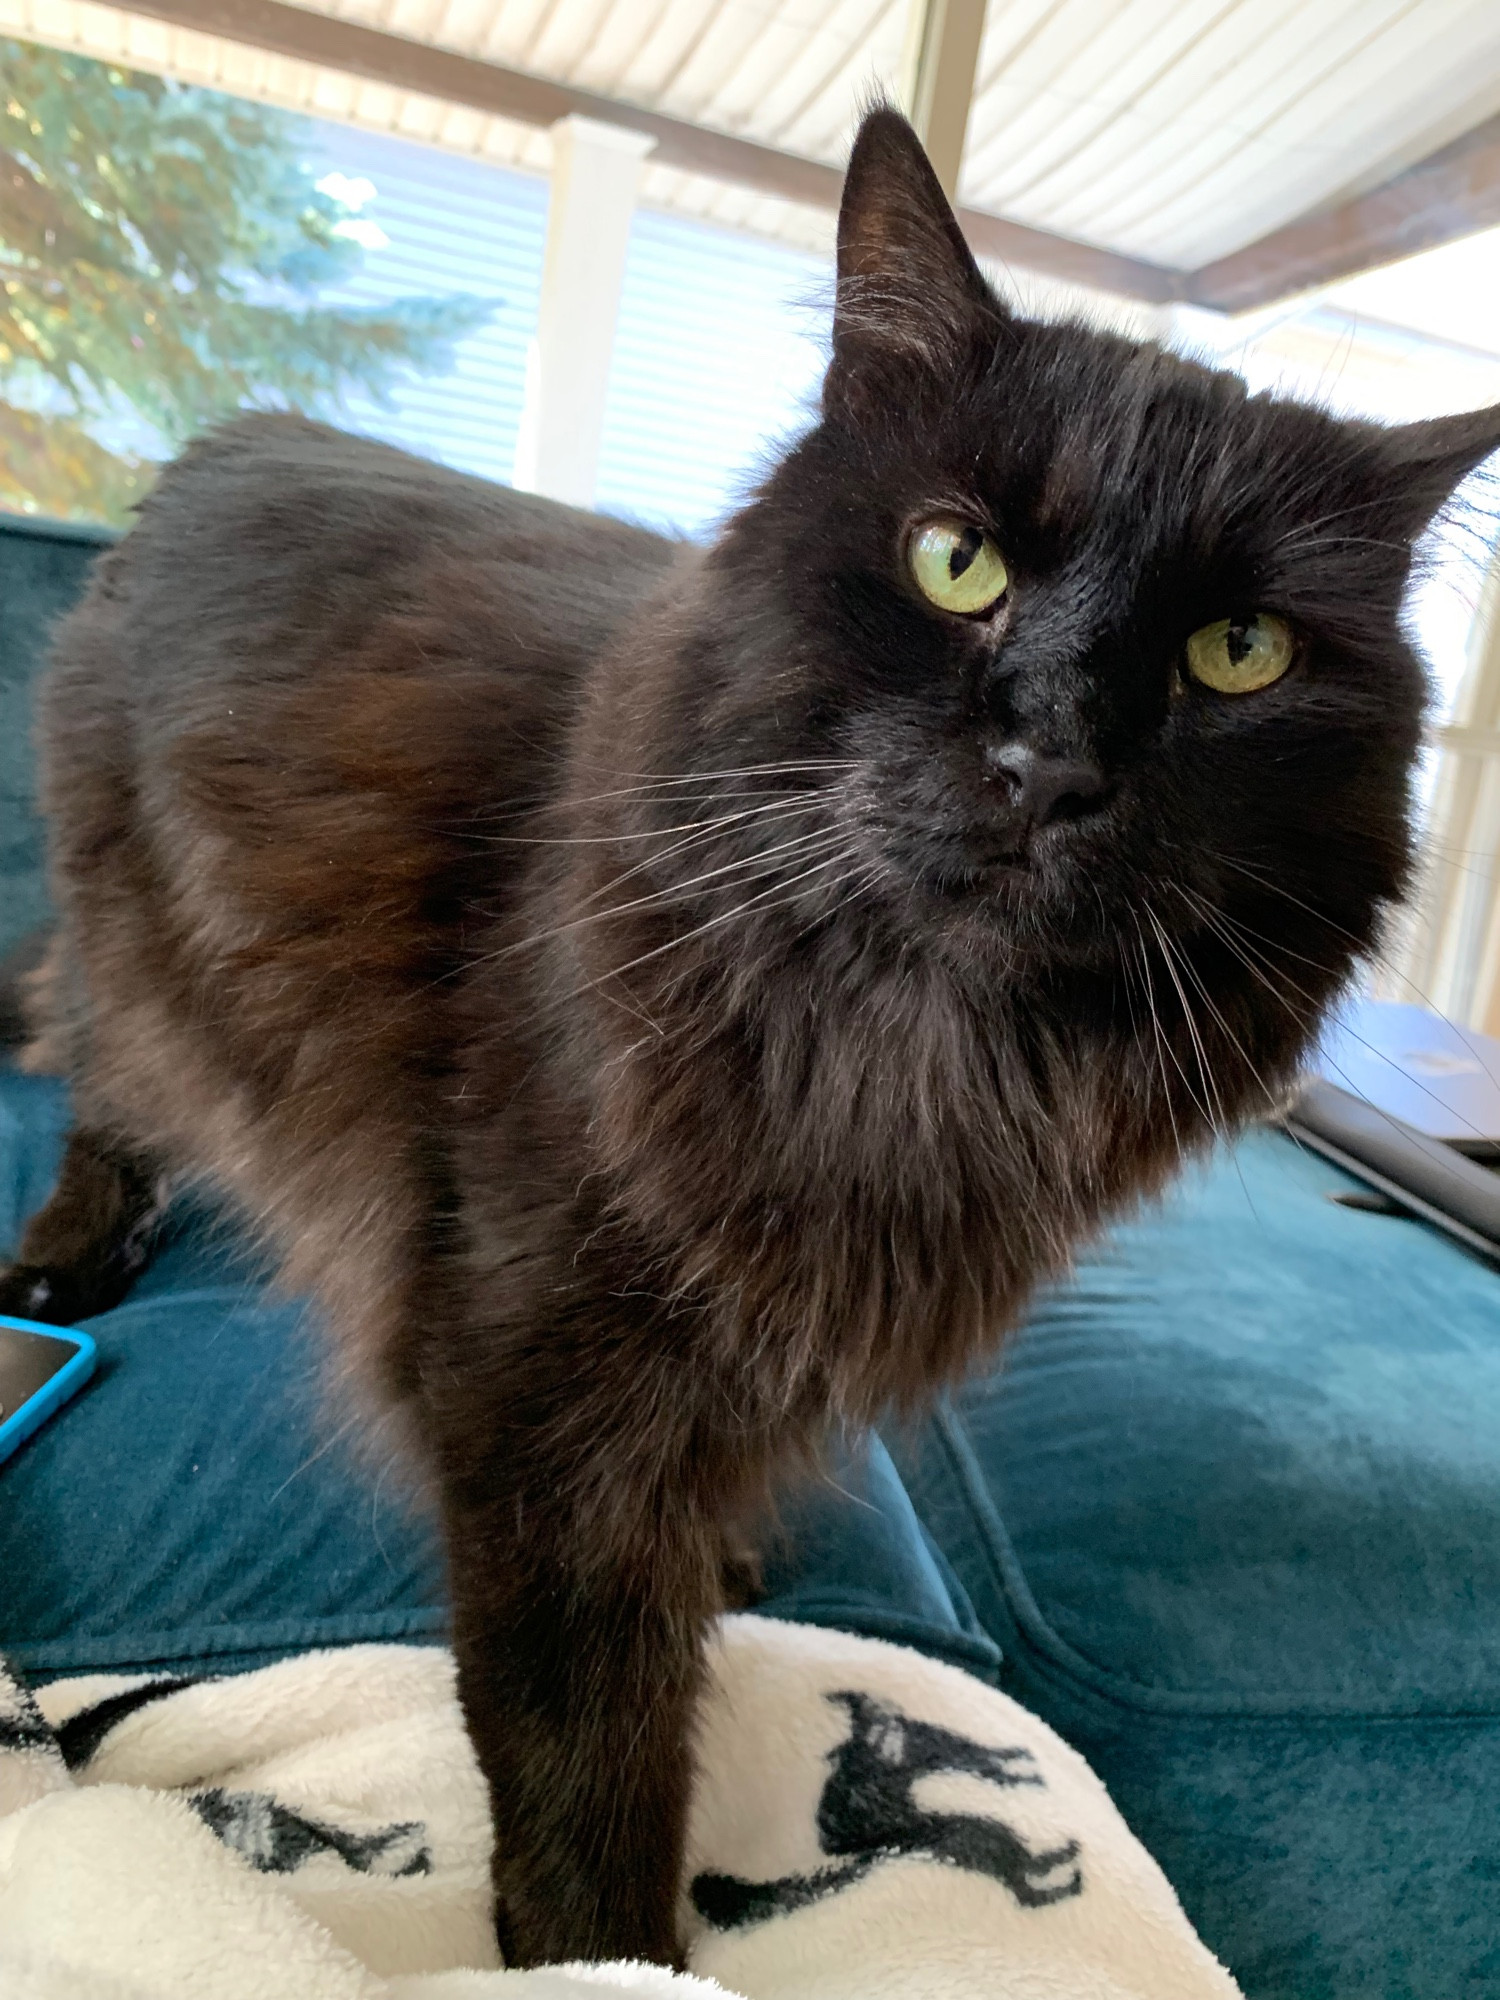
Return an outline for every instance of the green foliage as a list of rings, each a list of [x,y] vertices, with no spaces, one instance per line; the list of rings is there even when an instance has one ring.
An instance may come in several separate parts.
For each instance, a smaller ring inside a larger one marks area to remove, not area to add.
[[[362,252],[343,230],[355,211],[316,186],[301,121],[267,107],[16,41],[0,40],[0,505],[116,520],[150,483],[152,460],[109,448],[97,433],[127,406],[171,451],[204,426],[245,407],[278,407],[330,415],[353,389],[384,399],[399,372],[448,366],[452,342],[488,317],[489,307],[472,298],[412,299],[370,310],[320,306],[317,291],[348,276]]]

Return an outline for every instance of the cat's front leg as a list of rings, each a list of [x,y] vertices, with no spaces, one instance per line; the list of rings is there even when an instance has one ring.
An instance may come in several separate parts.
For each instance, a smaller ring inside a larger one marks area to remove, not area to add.
[[[711,1524],[689,1521],[680,1501],[588,1483],[572,1488],[561,1465],[552,1491],[515,1479],[500,1449],[488,1476],[450,1485],[445,1495],[460,1699],[493,1806],[497,1935],[508,1965],[623,1958],[679,1964],[676,1916],[691,1771],[690,1738],[705,1623],[719,1607],[719,1540]]]

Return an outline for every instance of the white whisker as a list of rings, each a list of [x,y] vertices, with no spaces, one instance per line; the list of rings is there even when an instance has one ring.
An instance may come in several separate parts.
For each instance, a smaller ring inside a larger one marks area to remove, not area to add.
[[[836,853],[825,856],[803,871],[772,883],[770,887],[745,900],[730,910],[716,914],[689,932],[641,954],[624,965],[613,969],[606,977],[615,978],[670,951],[676,950],[718,926],[729,922],[769,898],[783,893],[820,872],[848,860],[846,855]]]

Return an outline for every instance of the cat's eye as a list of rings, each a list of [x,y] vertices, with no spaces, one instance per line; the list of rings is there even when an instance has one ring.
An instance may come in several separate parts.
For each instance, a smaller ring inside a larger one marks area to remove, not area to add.
[[[1222,619],[1193,632],[1186,645],[1186,666],[1194,680],[1225,695],[1255,692],[1280,679],[1292,664],[1296,654],[1296,637],[1289,623],[1273,614],[1259,612],[1246,619]]]
[[[1006,566],[993,540],[978,527],[957,517],[946,516],[927,521],[912,535],[908,548],[908,561],[913,578],[928,600],[943,610],[960,615],[973,615],[990,609],[1002,598],[1010,582]]]

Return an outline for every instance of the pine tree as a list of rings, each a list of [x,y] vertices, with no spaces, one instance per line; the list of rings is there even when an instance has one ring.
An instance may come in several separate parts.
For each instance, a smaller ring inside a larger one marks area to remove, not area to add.
[[[383,400],[403,370],[439,371],[449,364],[452,342],[487,318],[490,308],[474,298],[412,299],[370,310],[319,305],[318,291],[347,277],[362,256],[350,204],[318,185],[302,120],[268,107],[17,41],[0,39],[0,507],[117,521],[150,484],[156,463],[205,426],[243,407],[277,407],[335,416],[343,395],[357,389]]]

